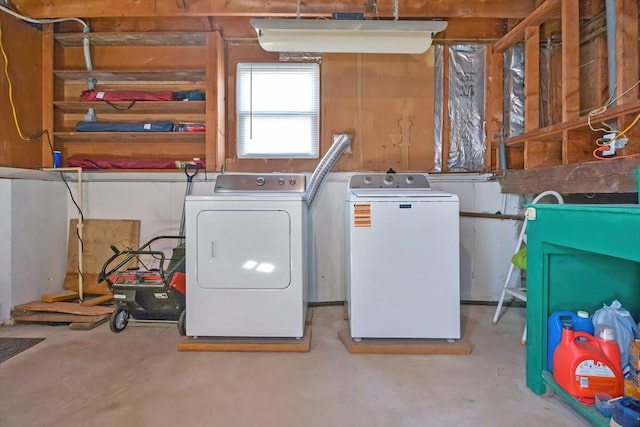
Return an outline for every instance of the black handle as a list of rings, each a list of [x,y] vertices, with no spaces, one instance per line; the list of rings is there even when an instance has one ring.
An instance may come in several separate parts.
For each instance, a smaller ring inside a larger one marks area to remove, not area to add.
[[[199,170],[199,166],[196,164],[190,163],[186,163],[184,169],[186,177],[188,182],[192,182],[193,179],[197,174]],[[192,170],[192,173],[190,173],[190,170]]]

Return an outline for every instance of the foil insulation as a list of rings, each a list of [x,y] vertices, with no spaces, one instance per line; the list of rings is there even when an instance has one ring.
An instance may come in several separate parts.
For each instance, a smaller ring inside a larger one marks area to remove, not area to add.
[[[434,93],[434,161],[433,172],[442,172],[442,143],[443,135],[442,131],[443,123],[443,82],[444,78],[443,67],[443,59],[444,45],[434,45],[434,78],[435,82]]]
[[[504,118],[508,126],[506,134],[508,138],[524,133],[524,45],[518,44],[513,47],[504,53],[504,60],[506,67],[506,74],[508,93],[508,104],[505,112],[508,116]]]
[[[449,46],[449,95],[448,110],[450,127],[449,138],[449,152],[447,160],[448,170],[454,172],[483,171],[485,148],[485,49],[483,45],[460,44]]]

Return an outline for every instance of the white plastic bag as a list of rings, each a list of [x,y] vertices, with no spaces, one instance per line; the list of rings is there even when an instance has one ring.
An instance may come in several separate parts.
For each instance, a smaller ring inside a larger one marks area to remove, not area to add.
[[[629,345],[636,338],[640,338],[640,329],[629,312],[623,308],[621,303],[617,300],[614,300],[609,307],[603,303],[603,307],[595,312],[591,318],[595,328],[599,325],[608,325],[614,328],[616,340],[620,349],[621,359],[621,367],[626,373],[629,369]]]

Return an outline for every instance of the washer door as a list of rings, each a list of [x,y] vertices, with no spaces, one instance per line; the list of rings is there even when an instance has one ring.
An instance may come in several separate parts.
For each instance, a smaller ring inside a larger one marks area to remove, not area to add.
[[[291,280],[290,263],[291,255],[290,238],[291,220],[288,212],[280,210],[205,210],[198,213],[196,221],[197,235],[197,247],[196,282],[199,287],[211,289],[283,289],[289,287]]]

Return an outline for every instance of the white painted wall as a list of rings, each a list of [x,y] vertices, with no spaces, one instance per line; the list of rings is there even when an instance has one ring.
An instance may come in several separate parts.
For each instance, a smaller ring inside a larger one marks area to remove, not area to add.
[[[67,190],[56,174],[32,171],[28,178],[14,176],[5,169],[0,171],[0,188],[0,277],[0,321],[7,319],[10,307],[39,298],[44,293],[61,291],[66,260],[69,219],[77,217],[77,211],[67,194]],[[85,219],[141,219],[140,242],[144,242],[158,235],[178,233],[187,179],[183,173],[102,173],[84,173],[83,194],[83,210]],[[344,301],[345,292],[344,200],[350,173],[331,173],[320,189],[310,211],[311,279],[310,299],[315,302]],[[461,296],[462,300],[495,301],[499,297],[516,241],[520,223],[516,221],[475,218],[461,218]],[[432,188],[458,194],[462,211],[490,213],[519,213],[520,200],[517,196],[501,194],[498,182],[487,180],[488,175],[463,174],[459,175],[429,175]],[[201,195],[212,194],[216,175],[200,173],[195,179],[192,193]],[[77,183],[70,182],[71,190],[77,195]],[[71,181],[76,179],[75,174],[66,174]]]
[[[9,319],[11,308],[17,305],[39,299],[42,294],[60,291],[62,287],[66,266],[67,224],[68,220],[66,188],[62,182],[49,180],[45,172],[26,172],[25,177],[12,179],[0,179],[0,272],[0,324]]]
[[[112,173],[85,173],[85,183],[83,188],[85,218],[100,219],[141,219],[141,243],[161,234],[172,234],[178,232],[186,186],[185,175],[180,173],[166,173],[151,175]],[[341,301],[345,299],[345,261],[346,257],[344,241],[344,202],[350,173],[331,173],[320,189],[310,211],[311,278],[310,300],[315,302],[326,301]],[[461,218],[461,296],[462,300],[496,301],[499,297],[517,238],[517,233],[521,224],[517,221],[476,218]],[[450,175],[429,175],[432,188],[459,194],[461,210],[486,213],[518,213],[519,200],[517,196],[500,194],[499,183],[486,180],[490,175],[466,174]],[[203,195],[212,194],[217,174],[199,174],[194,181],[192,194]],[[75,207],[69,202],[69,216],[76,217]],[[140,177],[157,180],[153,182],[141,181]]]

